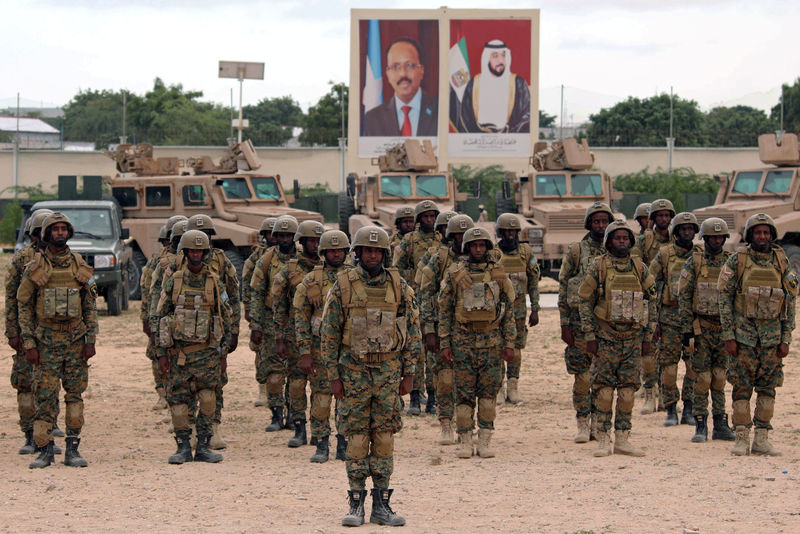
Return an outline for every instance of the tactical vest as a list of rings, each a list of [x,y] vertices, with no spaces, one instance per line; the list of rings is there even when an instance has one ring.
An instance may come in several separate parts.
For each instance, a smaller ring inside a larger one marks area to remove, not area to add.
[[[82,304],[80,291],[91,279],[93,269],[85,263],[82,257],[77,252],[71,252],[72,261],[65,267],[57,267],[45,258],[44,253],[37,253],[34,258],[34,264],[29,272],[29,276],[39,290],[35,307],[37,323],[68,323],[75,322],[82,317]]]
[[[218,278],[216,274],[206,271],[204,289],[191,288],[184,284],[184,276],[187,271],[183,269],[173,274],[174,284],[172,294],[172,301],[175,307],[171,328],[160,328],[160,332],[172,332],[172,339],[190,343],[217,347],[222,337],[221,311],[217,288]]]
[[[776,319],[782,316],[785,294],[783,286],[783,273],[787,265],[786,256],[782,249],[775,248],[775,262],[765,267],[760,266],[751,258],[749,250],[739,252],[737,260],[737,274],[739,278],[739,289],[735,295],[734,304],[736,312],[743,315],[749,319]]]
[[[693,259],[695,275],[695,289],[693,297],[693,312],[700,315],[717,317],[720,315],[719,306],[719,297],[718,280],[722,265],[714,267],[710,266],[702,250],[695,250],[693,253]],[[723,259],[727,258],[726,252],[721,252]]]
[[[408,269],[400,272],[407,281],[415,281],[417,277],[418,265],[419,260],[423,257],[429,248],[436,245],[441,241],[438,238],[438,234],[434,232],[434,238],[430,240],[423,239],[421,232],[417,230],[410,234],[411,248],[410,252],[411,256]]]
[[[502,265],[494,265],[483,271],[470,272],[466,264],[462,263],[451,267],[450,274],[456,294],[455,311],[455,317],[457,322],[474,331],[485,332],[493,328],[503,313],[503,309],[498,310],[503,289],[501,285],[506,277],[505,271]]]
[[[357,268],[336,274],[341,293],[342,305],[345,316],[342,339],[342,345],[346,346],[355,358],[364,362],[380,362],[391,358],[404,347],[407,340],[407,317],[397,317],[397,311],[403,298],[400,274],[394,269],[385,269],[389,280],[384,286],[369,286],[364,283]]]
[[[263,267],[265,276],[264,277],[267,283],[265,295],[265,306],[271,309],[273,305],[273,299],[270,286],[278,272],[288,261],[284,262],[276,251],[276,248],[269,248],[263,256]]]
[[[661,248],[662,247],[667,245],[671,240],[665,242],[658,240],[654,230],[650,229],[645,231],[642,247],[642,256],[648,264],[655,258]]]
[[[321,330],[322,316],[327,295],[333,284],[334,280],[327,276],[324,271],[324,265],[316,265],[312,271],[311,278],[306,284],[306,297],[312,308],[311,327],[312,335],[316,336],[320,336]]]
[[[500,260],[500,263],[511,281],[514,292],[514,301],[524,298],[527,292],[527,285],[528,281],[527,272],[527,266],[531,256],[531,250],[523,243],[519,245],[518,254],[503,254]]]
[[[579,289],[584,279],[588,267],[596,256],[602,254],[602,250],[591,246],[583,240],[578,242],[571,244],[569,253],[572,257],[573,263],[578,266],[578,270],[576,274],[567,280],[567,305],[573,310],[577,311],[581,301],[579,294]]]
[[[646,325],[648,318],[648,311],[642,284],[644,278],[645,268],[640,257],[631,257],[633,268],[626,272],[620,272],[613,266],[613,262],[608,256],[604,256],[599,263],[598,276],[602,293],[594,310],[595,315],[603,321],[614,323],[636,324],[642,326]]]
[[[687,258],[680,258],[677,254],[676,245],[673,243],[664,247],[659,252],[662,262],[662,277],[665,282],[662,298],[662,305],[670,307],[674,307],[678,305],[678,301],[680,289],[680,279],[682,268]],[[664,260],[666,255],[666,262]]]

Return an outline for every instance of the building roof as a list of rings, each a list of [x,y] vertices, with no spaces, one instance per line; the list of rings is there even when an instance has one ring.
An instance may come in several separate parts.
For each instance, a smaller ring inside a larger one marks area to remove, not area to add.
[[[36,118],[63,118],[65,115],[63,109],[59,107],[19,107],[19,115],[28,117],[32,116]],[[0,108],[0,115],[16,116],[17,112],[16,106],[10,106],[4,109]]]
[[[0,131],[12,133],[17,131],[17,120],[19,120],[19,132],[34,133],[59,134],[59,130],[38,118],[28,118],[20,117],[20,118],[8,116],[0,116]]]

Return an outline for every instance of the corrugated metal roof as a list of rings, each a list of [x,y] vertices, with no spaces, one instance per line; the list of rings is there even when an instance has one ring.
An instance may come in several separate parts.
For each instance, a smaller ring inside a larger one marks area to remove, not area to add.
[[[19,120],[19,131],[29,133],[45,133],[58,134],[59,130],[51,126],[47,123],[37,118],[21,118]],[[0,131],[12,133],[17,130],[17,117],[0,116]]]

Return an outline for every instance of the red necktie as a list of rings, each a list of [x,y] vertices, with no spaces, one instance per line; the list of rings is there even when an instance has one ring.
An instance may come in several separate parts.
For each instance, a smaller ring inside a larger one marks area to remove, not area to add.
[[[406,105],[401,107],[404,114],[404,119],[401,130],[401,136],[408,137],[412,136],[412,128],[409,116],[409,113],[411,109],[411,106]]]

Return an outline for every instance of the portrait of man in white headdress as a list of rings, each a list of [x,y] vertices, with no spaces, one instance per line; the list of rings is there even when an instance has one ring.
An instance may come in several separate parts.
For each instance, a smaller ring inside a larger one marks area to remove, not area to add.
[[[530,93],[526,81],[521,77],[511,72],[511,51],[503,41],[495,39],[485,43],[481,58],[481,72],[470,79],[463,93],[458,129],[460,132],[479,133],[530,133]]]

